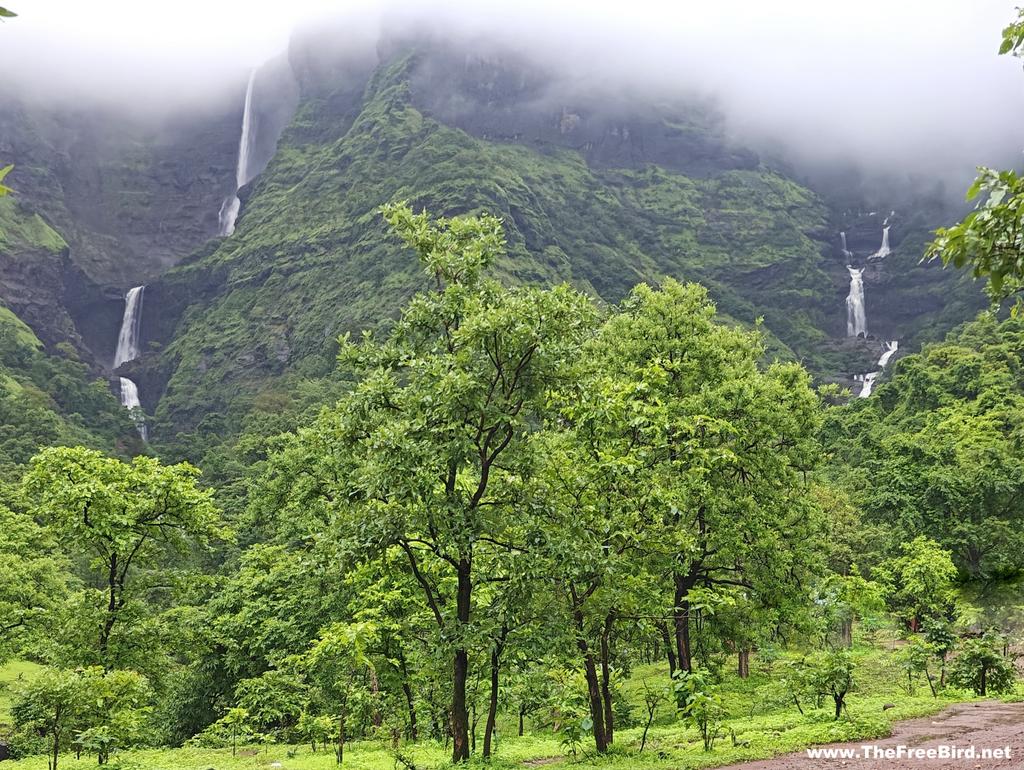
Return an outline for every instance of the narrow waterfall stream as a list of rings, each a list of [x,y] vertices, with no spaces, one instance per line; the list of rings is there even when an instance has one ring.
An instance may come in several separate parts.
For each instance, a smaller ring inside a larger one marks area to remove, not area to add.
[[[846,235],[845,231],[840,231],[841,245],[841,250],[843,255],[847,258],[852,258],[852,252],[848,248]]]
[[[117,343],[113,365],[114,369],[139,357],[139,346],[144,286],[139,286],[128,290],[125,299],[125,307]],[[131,411],[138,430],[143,440],[148,440],[147,429],[141,408],[137,385],[130,378],[120,377],[121,403]]]
[[[225,199],[219,211],[219,235],[228,236],[234,232],[236,220],[240,209],[240,200],[238,196],[238,191],[251,180],[250,162],[253,136],[253,94],[257,71],[253,69],[248,82],[245,98],[236,172],[236,185],[234,193]]]
[[[851,338],[866,334],[866,321],[865,300],[863,278],[864,268],[857,268],[847,265],[850,276],[850,291],[846,299],[847,307],[847,333]]]
[[[889,225],[884,225],[882,233],[882,240],[879,249],[868,258],[872,259],[882,259],[888,256],[891,252],[889,244]]]

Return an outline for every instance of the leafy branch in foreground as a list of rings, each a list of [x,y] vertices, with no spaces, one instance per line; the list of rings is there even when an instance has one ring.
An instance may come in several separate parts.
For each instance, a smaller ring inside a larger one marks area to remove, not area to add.
[[[974,278],[988,278],[987,292],[995,304],[1024,292],[1024,256],[1021,221],[1024,210],[1024,180],[1011,170],[1000,171],[980,166],[978,176],[967,192],[966,200],[978,200],[974,210],[955,226],[936,229],[935,238],[926,248],[924,260],[940,258],[945,266],[952,265],[960,269],[970,264]],[[1018,19],[1003,29],[999,54],[1020,57],[1024,52],[1024,9],[1017,9]],[[1013,313],[1020,311],[1022,301],[1019,296]]]

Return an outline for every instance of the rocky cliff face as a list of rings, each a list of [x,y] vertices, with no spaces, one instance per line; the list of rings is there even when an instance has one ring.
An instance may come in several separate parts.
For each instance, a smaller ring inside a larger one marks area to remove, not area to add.
[[[0,301],[26,310],[27,319],[44,340],[71,339],[91,358],[104,363],[111,353],[120,312],[115,308],[125,288],[152,279],[216,233],[218,205],[231,182],[237,142],[235,127],[240,118],[235,104],[221,112],[162,120],[127,120],[124,116],[91,109],[47,108],[20,101],[0,114],[0,157],[16,165],[8,180],[17,193],[12,197],[21,216],[38,219],[58,235],[63,245],[59,254],[43,260],[25,243],[7,243],[0,251],[0,275],[8,276],[0,287]],[[12,278],[45,269],[45,273],[28,282]]]

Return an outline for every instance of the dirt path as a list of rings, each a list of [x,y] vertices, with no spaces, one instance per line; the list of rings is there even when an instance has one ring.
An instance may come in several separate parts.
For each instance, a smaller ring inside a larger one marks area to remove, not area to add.
[[[1024,770],[1024,704],[1004,704],[997,701],[956,705],[934,716],[894,723],[892,736],[888,738],[832,745],[822,748],[842,748],[860,750],[861,744],[870,744],[884,750],[904,746],[913,749],[926,749],[954,745],[960,748],[975,746],[978,750],[1010,747],[1010,759],[976,758],[947,759],[885,758],[808,758],[806,752],[782,756],[773,759],[733,765],[719,770],[837,770],[844,767],[859,770],[939,770],[968,768],[982,770]]]

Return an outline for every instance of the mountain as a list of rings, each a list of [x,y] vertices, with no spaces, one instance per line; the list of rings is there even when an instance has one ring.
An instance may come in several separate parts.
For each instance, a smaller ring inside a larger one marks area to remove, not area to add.
[[[574,283],[607,302],[617,302],[635,283],[669,276],[706,283],[724,316],[748,324],[763,316],[772,355],[803,360],[819,377],[843,380],[872,366],[881,342],[845,339],[848,275],[837,232],[848,228],[852,249],[863,262],[882,230],[879,214],[839,209],[830,190],[812,191],[781,164],[768,164],[730,137],[715,105],[697,100],[670,103],[644,92],[623,93],[569,80],[515,53],[395,37],[368,51],[305,38],[294,41],[287,57],[260,69],[254,82],[252,152],[259,175],[239,192],[242,210],[232,236],[216,238],[219,205],[232,191],[243,101],[151,126],[119,123],[113,133],[100,130],[112,117],[92,114],[79,125],[27,106],[0,126],[0,156],[16,162],[19,216],[53,233],[0,250],[0,297],[50,345],[69,339],[98,372],[110,363],[126,287],[147,283],[142,323],[143,357],[123,368],[139,383],[143,406],[156,416],[155,440],[183,431],[227,432],[255,404],[289,399],[299,379],[322,377],[332,370],[336,337],[389,323],[400,303],[422,284],[413,257],[386,233],[377,211],[386,202],[405,199],[440,216],[487,210],[505,220],[509,255],[497,268],[503,281]],[[958,276],[916,264],[928,231],[941,221],[937,203],[894,215],[889,234],[892,255],[869,264],[864,277],[869,330],[910,343],[968,317],[979,302]],[[37,265],[38,279],[24,280],[27,264]]]

